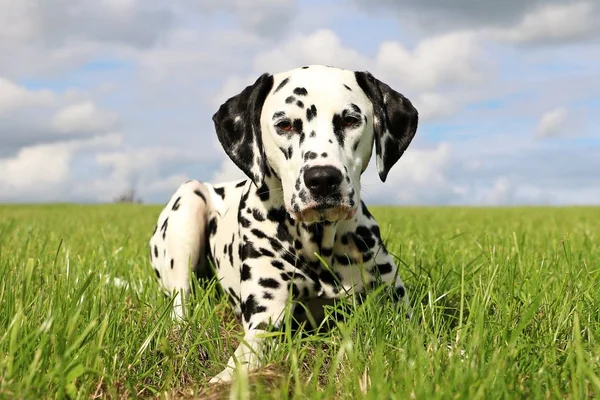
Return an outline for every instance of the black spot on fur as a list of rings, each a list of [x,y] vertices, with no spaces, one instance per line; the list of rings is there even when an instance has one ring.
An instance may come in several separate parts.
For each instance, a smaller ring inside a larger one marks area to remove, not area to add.
[[[294,285],[292,281],[288,285],[288,291],[291,290],[293,299],[299,299],[300,297],[300,293],[296,285]]]
[[[260,248],[260,250],[259,251],[262,256],[265,256],[270,258],[274,258],[275,256],[275,254],[271,251],[265,248]]]
[[[181,196],[179,196],[175,201],[172,207],[173,212],[174,211],[177,211],[179,209],[180,205]]]
[[[308,200],[308,195],[306,190],[304,189],[303,189],[299,192],[299,196],[302,201],[306,203]]]
[[[251,270],[249,266],[248,265],[244,263],[242,266],[241,271],[241,280],[243,281],[247,281],[251,279],[252,278],[251,274]]]
[[[405,288],[402,286],[398,286],[400,287],[395,288],[394,293],[394,298],[397,300],[404,298],[406,291],[405,293]]]
[[[239,297],[234,290],[230,287],[229,289],[228,287],[228,292],[232,299],[233,299],[238,303],[240,302],[240,298]]]
[[[174,267],[174,260],[175,259],[171,258],[170,263],[170,268],[173,269]]]
[[[266,183],[263,183],[261,187],[257,189],[256,193],[259,197],[261,201],[265,202],[265,201],[269,200],[269,192],[270,192],[269,188]]]
[[[312,138],[316,137],[316,133],[313,129],[313,132],[312,130],[309,136]]]
[[[268,309],[264,306],[262,306],[257,303],[253,294],[252,294],[247,297],[246,301],[241,303],[241,309],[244,319],[248,324],[252,315],[266,311]]]
[[[356,152],[357,150],[361,140],[360,136],[355,142],[353,145],[353,152]]]
[[[195,188],[194,193],[198,196],[205,202],[206,202],[206,198],[202,192],[199,191],[201,190],[196,189]]]
[[[225,195],[225,189],[221,187],[222,188],[214,188],[215,193],[218,195],[223,199],[224,199]]]
[[[255,228],[251,230],[251,233],[255,235],[257,238],[262,239],[266,238],[267,236],[262,230]]]
[[[294,96],[290,96],[285,99],[285,103],[289,104],[293,103],[296,99]]]
[[[242,181],[241,181],[234,186],[237,188],[239,188],[245,185],[246,181],[244,180]]]
[[[251,242],[246,242],[243,244],[242,249],[243,259],[255,259],[261,257],[262,254],[257,250]]]
[[[207,230],[210,236],[216,234],[217,228],[216,218],[211,218],[209,221],[207,228]]]
[[[332,122],[334,134],[341,148],[344,146],[345,138],[345,132],[343,126],[342,115],[335,113]]]
[[[346,266],[352,264],[352,259],[346,255],[336,255],[335,258],[335,260],[338,264]]]
[[[281,257],[284,261],[293,266],[296,266],[296,258],[293,254],[286,252],[282,254]]]
[[[375,239],[373,238],[372,233],[370,229],[364,226],[360,226],[356,228],[356,233],[359,238],[355,238],[355,243],[360,251],[364,252],[374,247],[376,243]]]
[[[239,210],[242,210],[246,208],[247,198],[248,200],[249,194],[249,190],[245,190],[241,198],[240,203]]]
[[[154,256],[157,257],[158,257],[158,249],[156,245],[154,245]]]
[[[281,118],[285,116],[285,112],[281,111],[278,111],[273,114],[272,120],[275,120]]]
[[[318,156],[318,154],[314,152],[310,151],[309,151],[305,153],[304,158],[305,162],[307,160],[313,160],[317,158]]]
[[[328,157],[328,154],[325,152],[324,151],[321,155],[321,157],[326,158]]]
[[[295,94],[299,96],[306,96],[308,93],[306,89],[302,87],[296,87],[293,92]]]
[[[352,91],[352,89],[348,86],[344,84],[344,86],[347,90]]]
[[[257,222],[258,221],[261,222],[265,220],[265,219],[264,215],[257,209],[255,207],[252,211],[253,216]]]
[[[267,292],[263,292],[263,299],[267,300],[271,300],[275,297],[271,294],[273,293]]]
[[[291,159],[293,154],[293,148],[294,147],[290,146],[286,149],[280,146],[280,149],[284,155],[286,159],[287,160]]]
[[[284,269],[284,265],[281,261],[277,260],[272,260],[271,263],[272,266],[280,270],[282,270]]]
[[[304,107],[304,103],[302,101],[298,100],[296,103],[297,106],[303,109]]]
[[[305,139],[305,134],[303,131],[300,135],[299,140],[299,146],[303,146],[302,145]]]
[[[245,228],[249,228],[251,225],[251,221],[241,215],[239,215],[238,218],[240,225]]]
[[[159,271],[156,267],[154,270],[157,278],[158,279],[160,280],[161,278],[161,276]]]
[[[280,282],[272,278],[260,278],[258,282],[258,284],[264,288],[277,289],[281,286]]]
[[[233,234],[232,237],[231,241],[229,242],[228,249],[229,262],[230,266],[233,266],[234,262],[233,261],[233,245],[235,238],[235,234]]]
[[[373,239],[376,241],[378,241],[380,238],[380,229],[378,225],[374,225],[371,227],[371,231],[373,235]]]
[[[333,253],[333,249],[331,248],[322,248],[320,252],[322,256],[327,257],[331,256]]]
[[[301,67],[301,69],[307,69],[310,67],[308,66],[305,66]]]
[[[286,212],[284,208],[282,207],[278,207],[280,208],[273,208],[269,209],[267,216],[267,219],[270,221],[275,222],[280,225],[284,223],[286,218]]]
[[[285,224],[279,224],[278,223],[276,236],[278,240],[282,242],[291,243],[293,240],[293,238],[289,232]]]
[[[315,105],[313,103],[306,111],[306,116],[309,123],[313,118],[317,116],[317,109]]]
[[[292,124],[295,131],[295,132],[303,134],[303,123],[301,119],[294,119]]]
[[[166,233],[168,225],[168,216],[164,221],[162,226],[161,227],[161,231],[163,232],[162,236],[163,240],[165,239],[166,235]]]
[[[276,93],[282,88],[289,82],[289,77],[281,81],[281,82],[274,91],[273,93]]]
[[[393,270],[393,266],[389,263],[384,263],[386,264],[381,264],[377,265],[373,268],[373,272],[376,272],[380,274],[381,275],[385,275],[391,273]]]

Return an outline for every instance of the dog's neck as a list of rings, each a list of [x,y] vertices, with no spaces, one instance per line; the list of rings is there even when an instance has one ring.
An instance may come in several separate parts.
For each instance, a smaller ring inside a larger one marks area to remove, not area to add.
[[[337,222],[324,221],[312,223],[307,223],[293,219],[285,206],[283,195],[283,188],[281,180],[274,174],[270,176],[266,176],[260,186],[253,185],[256,195],[261,201],[266,211],[273,210],[278,210],[283,220],[277,222],[285,224],[285,220],[290,225],[289,233],[302,244],[303,253],[309,262],[320,262],[314,255],[315,252],[321,254],[326,261],[330,262],[338,226]]]

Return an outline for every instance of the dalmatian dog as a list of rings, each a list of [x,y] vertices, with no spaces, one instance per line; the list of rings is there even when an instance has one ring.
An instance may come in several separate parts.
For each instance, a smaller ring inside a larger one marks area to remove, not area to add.
[[[383,283],[394,297],[407,303],[406,291],[393,258],[383,244],[378,225],[360,198],[361,175],[367,167],[375,146],[378,175],[384,182],[390,169],[405,152],[417,130],[418,113],[409,100],[369,73],[312,65],[272,75],[265,73],[239,94],[228,99],[213,116],[217,136],[227,154],[249,179],[229,183],[213,184],[192,180],[180,186],[161,213],[150,241],[151,263],[162,288],[167,294],[175,294],[173,313],[177,319],[185,317],[185,302],[190,289],[190,276],[210,277],[215,274],[243,324],[244,337],[223,371],[210,382],[229,381],[235,376],[235,369],[256,370],[266,331],[282,326],[286,308],[299,317],[308,312],[318,314],[319,306],[343,296],[361,295]]]

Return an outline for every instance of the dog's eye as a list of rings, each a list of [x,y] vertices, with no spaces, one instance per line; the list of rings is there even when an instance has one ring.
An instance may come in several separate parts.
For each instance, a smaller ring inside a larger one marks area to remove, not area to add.
[[[276,124],[276,127],[284,131],[286,131],[288,132],[292,130],[294,128],[289,120],[283,120]]]
[[[360,123],[360,119],[356,117],[352,116],[345,116],[343,119],[343,126],[346,128],[354,126]]]

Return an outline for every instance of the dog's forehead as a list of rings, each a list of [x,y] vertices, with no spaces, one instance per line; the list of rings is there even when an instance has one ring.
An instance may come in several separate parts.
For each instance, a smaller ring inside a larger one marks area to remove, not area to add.
[[[289,99],[290,96],[294,96],[301,101],[309,99],[313,103],[319,100],[326,102],[337,101],[342,102],[349,101],[353,99],[364,99],[364,94],[358,85],[353,71],[336,68],[317,65],[312,65],[278,73],[273,75],[274,79],[274,83],[273,88],[269,97],[275,102]]]

